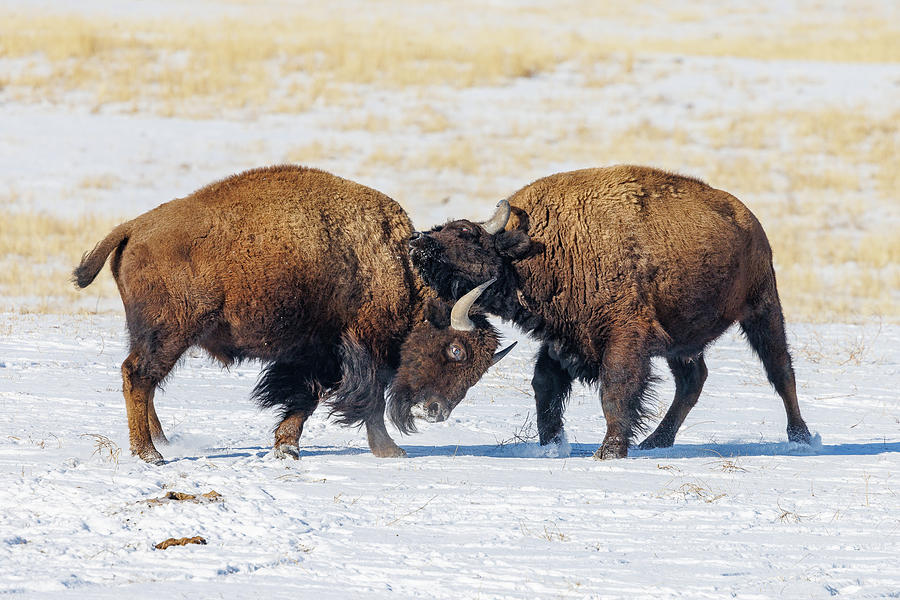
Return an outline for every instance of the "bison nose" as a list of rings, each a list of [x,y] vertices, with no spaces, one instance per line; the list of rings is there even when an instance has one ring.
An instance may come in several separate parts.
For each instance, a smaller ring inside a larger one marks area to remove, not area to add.
[[[426,420],[430,422],[439,422],[444,421],[446,417],[441,406],[439,401],[434,400],[429,402],[425,406]]]

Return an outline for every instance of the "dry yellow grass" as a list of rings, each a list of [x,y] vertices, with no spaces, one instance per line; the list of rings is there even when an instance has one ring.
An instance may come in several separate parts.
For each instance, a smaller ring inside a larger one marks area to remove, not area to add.
[[[384,133],[393,130],[397,127],[395,119],[390,116],[383,114],[377,114],[370,112],[350,115],[342,115],[339,121],[335,124],[338,129],[349,131],[353,130],[364,131],[372,133]]]
[[[111,189],[120,183],[120,178],[112,174],[104,174],[100,175],[95,175],[85,176],[79,183],[79,188],[106,190]]]
[[[71,271],[78,263],[83,252],[88,251],[121,220],[95,216],[67,219],[41,213],[12,212],[0,209],[0,222],[4,224],[0,242],[0,310],[26,312],[72,312],[74,303],[90,299],[115,298],[117,294],[114,282],[108,273],[100,275],[88,290],[76,290],[71,281]]]
[[[403,168],[406,164],[406,158],[402,152],[396,147],[387,145],[378,145],[368,154],[363,163],[363,167],[367,167],[370,173],[381,168],[385,165],[390,165],[394,168]]]
[[[468,29],[465,36],[443,30],[438,22],[428,26],[394,20],[316,18],[297,15],[274,22],[258,20],[222,20],[213,22],[131,21],[80,17],[6,14],[0,20],[0,58],[46,59],[8,77],[8,86],[24,100],[38,94],[57,100],[74,91],[91,93],[97,106],[108,104],[145,105],[152,111],[190,116],[208,116],[214,109],[258,107],[274,110],[304,110],[335,82],[397,86],[440,84],[460,86],[497,82],[549,70],[574,51],[576,39],[548,41],[512,27]]]
[[[732,116],[726,125],[716,124],[708,126],[705,132],[708,143],[713,149],[734,148],[777,151],[783,153],[784,157],[795,161],[824,154],[826,159],[838,159],[855,165],[870,164],[878,168],[876,187],[884,197],[892,197],[896,194],[898,178],[897,159],[900,154],[900,110],[884,115],[874,115],[863,109],[848,110],[830,107],[806,112],[796,111],[773,111],[762,113],[742,113]],[[825,174],[820,182],[812,182],[814,187],[847,189],[856,185],[845,173],[840,175]],[[795,187],[808,187],[799,181]],[[789,167],[791,173],[800,171]]]
[[[315,166],[323,161],[341,158],[355,151],[353,148],[348,145],[331,143],[332,144],[326,144],[316,140],[304,145],[295,147],[289,150],[284,156],[282,162],[302,164],[311,166]]]
[[[418,109],[415,113],[408,116],[407,121],[416,127],[423,133],[437,133],[445,131],[451,128],[451,121],[444,113],[429,104],[425,104]]]
[[[840,23],[820,30],[800,25],[790,25],[783,30],[775,30],[759,36],[709,36],[701,38],[663,39],[645,39],[640,42],[643,52],[659,52],[697,56],[726,56],[767,60],[799,60],[841,62],[895,62],[900,60],[900,28],[889,23],[862,20]]]
[[[627,57],[620,67],[629,73],[635,53],[661,52],[696,55],[835,61],[900,61],[900,29],[884,21],[846,20],[814,26],[786,23],[760,37],[725,36],[696,39],[656,32],[657,37],[577,36],[554,24],[564,23],[568,12],[547,12],[548,27],[524,20],[523,25],[473,27],[463,19],[419,21],[378,14],[334,16],[307,11],[288,13],[276,21],[256,18],[183,21],[111,19],[29,13],[0,14],[0,58],[23,59],[32,63],[3,77],[7,93],[22,99],[62,100],[72,91],[91,96],[97,108],[112,104],[126,111],[148,110],[166,115],[197,117],[219,115],[223,109],[263,109],[271,111],[305,111],[328,90],[331,103],[348,100],[352,92],[336,84],[347,83],[394,87],[433,85],[467,86],[497,83],[548,72],[564,62],[581,65],[590,82],[603,85],[594,72],[595,65],[611,61],[613,54]],[[667,13],[673,24],[695,21],[684,12]]]
[[[463,138],[458,138],[450,141],[431,146],[428,151],[416,157],[410,166],[421,168],[425,167],[437,170],[445,170],[456,171],[467,175],[476,173],[486,164],[479,155],[482,147],[481,142]]]

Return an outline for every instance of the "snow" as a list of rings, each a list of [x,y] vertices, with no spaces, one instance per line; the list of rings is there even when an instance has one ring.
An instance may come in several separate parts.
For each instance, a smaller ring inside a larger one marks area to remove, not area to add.
[[[409,458],[377,459],[370,454],[363,432],[329,423],[323,410],[313,416],[302,435],[300,461],[278,460],[269,452],[276,417],[248,401],[260,367],[252,362],[225,370],[191,350],[155,400],[171,444],[160,448],[168,462],[154,467],[130,456],[119,368],[127,350],[121,305],[102,301],[89,288],[79,309],[107,311],[88,316],[0,313],[0,595],[28,598],[483,598],[900,598],[900,325],[872,322],[861,325],[788,323],[802,413],[816,437],[810,447],[787,442],[783,407],[743,339],[732,329],[708,350],[709,380],[671,449],[631,450],[628,459],[600,462],[592,458],[606,430],[596,390],[576,385],[566,413],[566,439],[557,447],[536,444],[531,373],[536,344],[508,326],[497,324],[518,346],[477,384],[446,423],[419,425],[420,433],[405,437],[388,427]],[[253,107],[193,121],[111,106],[97,107],[76,95],[61,104],[12,102],[0,84],[0,201],[6,209],[69,215],[97,214],[126,219],[243,169],[288,161],[293,150],[315,141],[326,150],[310,164],[383,191],[404,205],[420,229],[456,216],[484,217],[503,194],[551,172],[618,162],[622,157],[604,154],[588,165],[551,150],[583,128],[599,140],[644,122],[698,131],[740,113],[849,107],[882,116],[896,111],[900,64],[845,64],[637,54],[624,78],[621,55],[596,68],[610,71],[607,85],[586,85],[578,69],[561,69],[493,87],[352,89],[345,104],[316,103],[302,114],[258,114]],[[234,2],[0,0],[0,10],[134,17],[235,18],[258,9],[258,3]],[[404,160],[444,143],[489,137],[548,149],[554,159],[512,164],[493,154],[478,173],[366,162],[381,148],[396,149]],[[823,17],[847,3],[738,1],[710,19],[683,26],[684,36],[754,32],[776,18]],[[479,25],[498,21],[507,0],[407,5],[409,18],[448,10]],[[619,22],[590,14],[571,26],[586,35],[621,34]],[[453,124],[446,131],[424,132],[409,122],[426,105]],[[674,383],[660,361],[656,424],[674,394]],[[148,502],[172,492],[221,494],[216,502]],[[366,116],[387,117],[389,128],[346,127],[344,122]],[[341,6],[384,16],[394,5],[346,1]],[[208,544],[154,549],[164,539],[202,536]],[[27,64],[0,57],[0,79]],[[297,10],[296,3],[271,0],[268,10]],[[873,14],[897,12],[890,2],[873,2]],[[894,223],[896,209],[863,217]],[[714,10],[707,3],[685,2],[685,12]],[[542,20],[522,7],[523,24]],[[109,186],[84,184],[90,178],[109,178]],[[645,35],[664,25],[648,20]],[[663,167],[680,169],[676,155]],[[73,248],[73,262],[88,248]]]
[[[186,357],[156,401],[172,445],[160,449],[169,462],[156,468],[130,456],[118,367],[126,352],[123,324],[120,316],[0,316],[0,404],[0,592],[30,598],[151,596],[377,598],[610,598],[627,596],[664,598],[895,597],[900,590],[900,491],[896,476],[900,461],[900,409],[895,391],[900,380],[900,326],[795,326],[790,332],[804,416],[817,437],[812,447],[786,442],[783,407],[741,337],[729,331],[707,354],[710,375],[701,398],[671,449],[632,451],[628,459],[600,462],[591,458],[605,431],[596,391],[577,386],[567,412],[568,448],[542,448],[533,441],[533,403],[528,384],[536,344],[526,339],[471,391],[445,424],[421,424],[419,434],[395,438],[410,453],[407,459],[376,459],[368,452],[363,432],[329,423],[321,410],[304,430],[300,461],[274,459],[269,450],[275,414],[259,411],[247,400],[260,367],[250,363],[225,371],[197,352]],[[197,495],[215,490],[221,502],[147,504],[173,490]],[[154,545],[166,539],[200,535],[208,544],[156,550]],[[662,408],[675,391],[671,378],[658,367]],[[95,436],[108,436],[116,448],[97,448]],[[502,327],[507,338],[520,338],[513,329]]]

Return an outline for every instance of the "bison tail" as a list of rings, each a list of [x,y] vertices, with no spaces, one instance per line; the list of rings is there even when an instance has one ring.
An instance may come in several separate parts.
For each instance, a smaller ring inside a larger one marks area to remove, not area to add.
[[[131,230],[131,221],[120,225],[115,228],[89,252],[84,254],[80,263],[73,272],[73,281],[78,288],[85,288],[93,281],[105,263],[107,258],[112,251],[126,242]]]

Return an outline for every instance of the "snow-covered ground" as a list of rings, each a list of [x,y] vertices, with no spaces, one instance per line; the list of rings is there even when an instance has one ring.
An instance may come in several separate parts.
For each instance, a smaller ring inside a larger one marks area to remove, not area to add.
[[[186,358],[155,403],[172,444],[161,449],[169,462],[157,468],[130,457],[118,365],[125,354],[123,322],[118,316],[67,317],[3,315],[0,323],[0,593],[31,597],[119,597],[420,598],[743,598],[898,597],[900,593],[900,405],[900,326],[797,326],[790,331],[804,416],[819,439],[812,448],[786,443],[782,405],[740,336],[730,331],[707,353],[710,375],[702,397],[670,450],[633,451],[628,459],[600,463],[591,457],[605,432],[596,392],[577,387],[567,412],[568,456],[548,457],[528,435],[533,434],[529,363],[537,347],[526,339],[472,390],[447,423],[422,425],[418,434],[398,439],[410,458],[381,460],[368,453],[364,433],[327,422],[322,411],[306,426],[300,461],[279,461],[268,452],[275,414],[259,411],[247,400],[259,367],[250,363],[226,372],[199,354]],[[217,491],[220,501],[147,503],[172,491],[195,494]],[[208,544],[155,550],[164,539],[202,536]],[[660,406],[665,407],[674,390],[671,378],[660,369]]]

